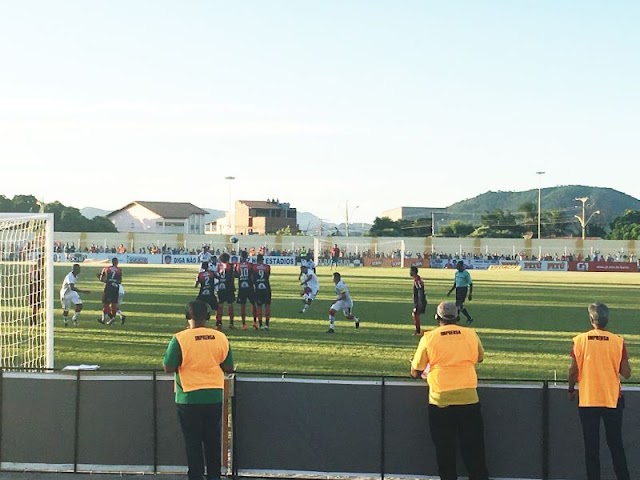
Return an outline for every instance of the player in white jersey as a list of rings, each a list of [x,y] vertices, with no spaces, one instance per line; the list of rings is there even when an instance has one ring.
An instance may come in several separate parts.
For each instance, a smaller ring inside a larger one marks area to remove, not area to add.
[[[306,266],[302,264],[301,269],[300,283],[301,283],[303,289],[302,293],[303,299],[303,307],[300,313],[305,313],[315,298],[319,290],[319,283],[317,275],[310,269]]]
[[[341,310],[346,318],[354,321],[355,327],[358,330],[360,322],[358,317],[354,316],[352,312],[353,308],[353,301],[350,295],[349,290],[345,282],[341,280],[341,275],[337,272],[333,272],[333,279],[335,286],[336,298],[329,311],[329,328],[327,333],[335,333],[335,316],[336,312]]]
[[[205,261],[209,266],[209,270],[213,271],[217,262],[217,258],[212,254],[208,245],[204,245],[202,252],[198,256],[198,260],[201,265]]]
[[[83,303],[79,293],[90,294],[90,290],[81,290],[76,286],[78,277],[81,269],[79,264],[75,264],[73,264],[72,271],[67,274],[64,279],[60,291],[60,299],[63,310],[63,320],[65,328],[68,324],[68,317],[71,306],[74,306],[74,313],[72,317],[73,326],[77,326],[79,315],[83,307]]]
[[[316,273],[316,266],[311,255],[309,253],[307,256],[301,259],[301,266],[307,267],[308,270],[314,273]]]

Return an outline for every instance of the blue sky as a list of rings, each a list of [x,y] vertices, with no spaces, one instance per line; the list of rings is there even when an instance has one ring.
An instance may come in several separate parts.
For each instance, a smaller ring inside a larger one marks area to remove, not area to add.
[[[640,131],[640,1],[410,1],[343,0],[165,1],[7,0],[0,3],[0,157],[3,167],[1,195],[33,194],[48,202],[57,200],[69,206],[117,209],[134,200],[191,202],[200,207],[226,209],[231,199],[279,199],[330,221],[344,221],[347,204],[351,221],[370,222],[383,211],[402,205],[443,207],[488,191],[519,191],[562,185],[606,186],[640,198],[639,161]]]

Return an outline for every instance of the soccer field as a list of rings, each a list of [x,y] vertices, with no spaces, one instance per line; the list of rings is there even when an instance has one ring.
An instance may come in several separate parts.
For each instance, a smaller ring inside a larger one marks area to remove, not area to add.
[[[407,376],[411,357],[419,340],[414,336],[410,313],[412,308],[412,282],[407,269],[344,268],[341,272],[354,300],[354,312],[362,319],[359,331],[338,312],[335,335],[327,335],[329,307],[335,295],[329,267],[319,267],[320,293],[305,315],[298,313],[302,307],[297,267],[274,267],[271,273],[273,296],[271,329],[267,331],[228,329],[226,310],[223,320],[239,371],[246,372]],[[480,379],[566,379],[572,336],[590,328],[586,308],[593,301],[606,302],[611,310],[611,330],[625,336],[633,369],[638,366],[640,334],[636,300],[640,291],[640,275],[627,273],[530,272],[500,271],[471,271],[474,284],[473,301],[466,303],[486,351],[485,361],[477,368]],[[198,267],[123,266],[126,295],[123,309],[127,316],[126,324],[102,325],[98,323],[102,285],[95,277],[103,265],[83,264],[78,286],[93,293],[82,295],[85,304],[78,327],[63,327],[59,302],[55,301],[55,368],[79,364],[97,364],[103,369],[161,369],[162,357],[172,334],[185,327],[184,306],[198,294],[193,286]],[[427,312],[422,318],[423,325],[433,328],[435,309],[453,283],[454,270],[421,269],[428,298]],[[71,264],[55,266],[55,285],[57,289]],[[236,304],[236,325],[240,325],[239,308]]]

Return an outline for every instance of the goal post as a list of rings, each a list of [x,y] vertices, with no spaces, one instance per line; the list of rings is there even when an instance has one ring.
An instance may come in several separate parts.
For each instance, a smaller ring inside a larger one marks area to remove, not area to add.
[[[361,260],[363,265],[374,265],[387,266],[404,267],[407,256],[404,239],[381,240],[375,237],[340,237],[336,236],[324,238],[314,237],[314,260],[317,266],[329,266],[332,262],[331,249],[336,244],[340,250],[340,257],[338,261],[338,266],[351,265],[354,259]]]
[[[50,369],[54,367],[54,313],[53,224],[53,214],[0,213],[0,368],[27,369],[31,370]]]

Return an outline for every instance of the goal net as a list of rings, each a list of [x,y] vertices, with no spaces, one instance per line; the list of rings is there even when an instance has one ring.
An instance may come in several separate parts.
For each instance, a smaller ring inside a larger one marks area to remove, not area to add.
[[[53,345],[53,214],[0,213],[0,368],[35,369],[45,369],[54,367]]]
[[[317,266],[327,266],[331,265],[344,266],[366,265],[371,266],[387,266],[402,267],[406,258],[405,243],[403,239],[397,239],[382,241],[375,237],[337,237],[314,238],[314,260]],[[337,258],[333,253],[338,253]]]

